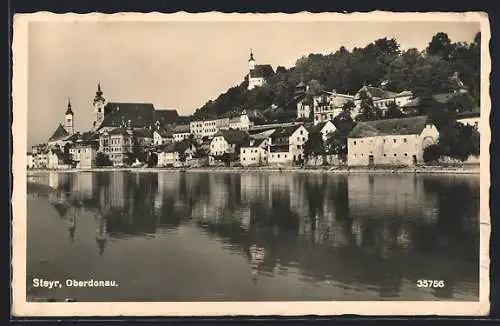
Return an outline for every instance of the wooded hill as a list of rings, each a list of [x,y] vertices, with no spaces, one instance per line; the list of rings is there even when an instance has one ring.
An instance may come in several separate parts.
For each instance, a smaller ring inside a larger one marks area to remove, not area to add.
[[[480,32],[469,42],[452,42],[446,33],[440,32],[433,36],[425,50],[421,51],[414,48],[402,51],[395,39],[382,38],[374,41],[363,48],[356,47],[350,51],[342,46],[332,54],[310,54],[297,60],[295,66],[289,69],[279,66],[263,87],[247,90],[248,81],[245,80],[240,84],[229,89],[214,100],[209,101],[195,112],[194,116],[219,116],[243,109],[256,109],[267,113],[272,104],[285,110],[294,108],[293,103],[295,87],[302,79],[309,85],[309,94],[313,95],[324,89],[329,91],[334,90],[338,92],[353,95],[364,85],[380,86],[382,82],[387,90],[397,92],[409,89],[416,96],[424,97],[432,94],[449,92],[452,87],[450,77],[456,72],[469,91],[477,106],[479,102],[480,68]]]

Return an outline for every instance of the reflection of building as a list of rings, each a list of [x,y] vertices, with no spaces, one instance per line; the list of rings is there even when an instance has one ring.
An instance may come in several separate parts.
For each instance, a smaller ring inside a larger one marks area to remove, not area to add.
[[[258,245],[252,244],[249,249],[250,257],[250,261],[252,269],[252,280],[255,284],[256,283],[260,266],[263,264],[266,252],[265,253],[265,248],[257,246]]]
[[[75,237],[76,224],[77,216],[77,209],[74,207],[72,207],[68,210],[67,215],[67,222],[68,230],[71,242],[73,242]]]
[[[420,178],[410,178],[406,175],[360,175],[352,175],[349,177],[348,198],[350,216],[366,216],[371,218],[378,217],[394,216],[397,217],[412,216],[425,218],[428,207],[437,207],[437,195],[427,194],[423,187],[423,180]]]
[[[107,229],[107,222],[105,218],[99,213],[95,213],[96,227],[97,225],[96,232],[96,240],[99,250],[100,255],[103,255],[107,242],[108,238]]]

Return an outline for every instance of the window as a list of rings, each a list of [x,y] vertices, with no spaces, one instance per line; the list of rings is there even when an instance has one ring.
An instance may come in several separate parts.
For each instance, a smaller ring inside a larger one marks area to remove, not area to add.
[[[280,154],[277,154],[277,158],[280,158]]]
[[[393,141],[395,144],[397,140],[395,139],[393,139]]]
[[[382,155],[385,157],[388,155],[384,154]]]
[[[305,141],[305,137],[302,137],[302,141]]]
[[[383,143],[386,143],[386,139],[383,139]]]
[[[246,158],[244,156],[243,161],[246,161]]]
[[[300,135],[303,135],[303,130],[300,130]]]
[[[300,149],[300,145],[297,145],[297,149]]]
[[[407,138],[404,138],[403,141],[405,143],[407,143]]]
[[[407,154],[406,152],[404,155],[405,157],[409,155]]]
[[[241,151],[244,153],[245,153],[245,150]]]
[[[356,141],[353,141],[353,144],[356,145]]]
[[[287,154],[286,155],[285,153],[284,158],[287,158]]]
[[[394,157],[398,156],[396,155],[398,154],[394,153]]]

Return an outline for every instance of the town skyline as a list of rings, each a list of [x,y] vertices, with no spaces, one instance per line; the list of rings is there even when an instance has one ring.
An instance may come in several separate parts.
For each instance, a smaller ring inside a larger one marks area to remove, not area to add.
[[[422,51],[437,32],[446,32],[453,42],[471,42],[480,28],[478,23],[428,22],[389,22],[385,23],[365,22],[265,22],[253,23],[249,22],[131,23],[103,23],[99,22],[59,23],[30,23],[29,33],[28,106],[28,146],[45,141],[62,120],[70,97],[75,117],[75,130],[80,132],[90,130],[93,116],[92,101],[99,81],[107,101],[122,102],[152,103],[157,109],[176,109],[180,115],[189,115],[208,101],[241,82],[248,71],[247,62],[251,48],[258,63],[288,67],[294,66],[296,60],[311,53],[331,54],[343,45],[350,50],[354,47],[363,47],[379,38],[395,38],[403,50],[414,47]],[[339,36],[331,30],[343,30],[349,32]],[[160,45],[163,38],[170,40],[170,44]],[[94,42],[95,46],[80,46]],[[262,37],[264,31],[268,37]]]

